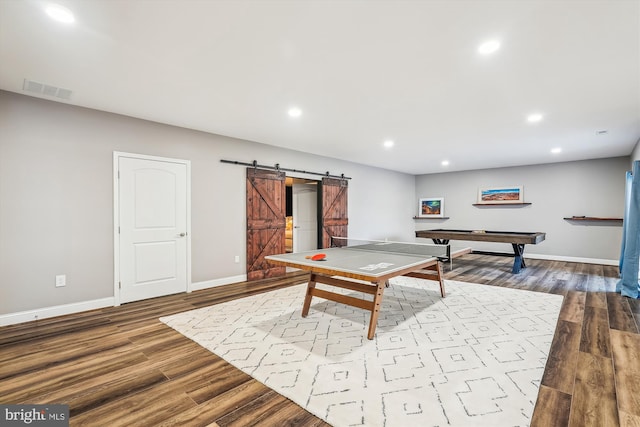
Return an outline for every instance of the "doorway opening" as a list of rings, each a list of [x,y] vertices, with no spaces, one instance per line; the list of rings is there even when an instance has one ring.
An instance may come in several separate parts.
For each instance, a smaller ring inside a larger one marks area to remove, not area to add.
[[[286,217],[285,240],[285,248],[286,252],[298,252],[314,250],[320,248],[319,222],[318,209],[320,192],[318,191],[319,181],[300,178],[288,177],[285,179],[286,193]]]
[[[247,168],[247,202],[246,206],[247,226],[247,281],[284,275],[284,267],[275,266],[265,259],[267,255],[286,253],[285,241],[287,216],[290,216],[290,251],[297,252],[331,247],[331,237],[347,237],[348,227],[347,205],[348,181],[342,178],[336,179],[324,176],[321,181],[316,181],[305,179],[299,184],[295,183],[296,178],[291,177],[290,215],[287,214],[286,177],[284,171],[251,168]],[[303,238],[304,227],[301,221],[306,222],[309,228]]]

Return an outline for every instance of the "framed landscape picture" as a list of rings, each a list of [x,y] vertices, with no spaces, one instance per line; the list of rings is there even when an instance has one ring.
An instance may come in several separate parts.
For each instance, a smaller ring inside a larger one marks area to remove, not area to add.
[[[497,187],[479,188],[478,193],[478,204],[505,204],[524,203],[523,186],[507,186],[503,187]]]
[[[421,198],[419,201],[419,217],[444,217],[444,198]]]

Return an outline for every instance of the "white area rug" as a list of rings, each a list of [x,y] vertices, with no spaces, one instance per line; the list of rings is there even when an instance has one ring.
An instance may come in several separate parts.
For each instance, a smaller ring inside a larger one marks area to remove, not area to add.
[[[314,297],[308,318],[300,316],[306,285],[300,285],[166,317],[160,320],[266,385],[334,426],[511,426],[529,425],[562,302],[562,296],[451,281],[446,282],[447,297],[442,299],[436,282],[401,277],[394,280],[386,290],[374,340],[366,340],[370,312]]]

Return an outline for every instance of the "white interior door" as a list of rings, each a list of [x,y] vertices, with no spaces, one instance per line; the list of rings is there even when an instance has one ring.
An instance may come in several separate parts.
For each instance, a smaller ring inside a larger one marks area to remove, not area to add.
[[[175,162],[145,158],[135,158],[119,156],[118,161],[118,201],[119,249],[119,294],[121,303],[187,291],[188,277],[188,190],[188,162],[180,161]]]
[[[315,183],[299,184],[292,184],[292,203],[293,225],[293,252],[300,252],[318,249],[317,242],[317,186]]]

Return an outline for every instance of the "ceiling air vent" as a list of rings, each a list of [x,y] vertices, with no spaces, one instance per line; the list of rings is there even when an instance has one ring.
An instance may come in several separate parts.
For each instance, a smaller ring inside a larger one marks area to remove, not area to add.
[[[57,87],[41,83],[26,79],[24,79],[23,90],[30,92],[57,98],[66,100],[70,99],[72,92],[71,90]]]

